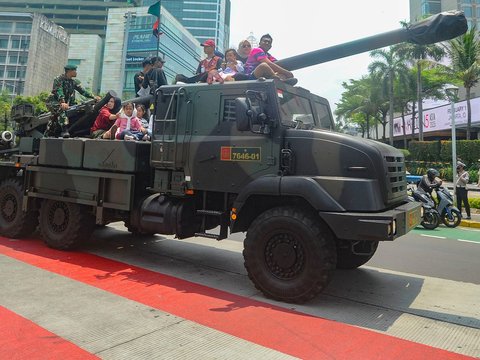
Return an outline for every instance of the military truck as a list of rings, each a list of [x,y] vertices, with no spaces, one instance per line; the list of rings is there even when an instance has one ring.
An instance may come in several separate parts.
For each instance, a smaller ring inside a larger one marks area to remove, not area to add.
[[[380,241],[391,241],[407,233],[420,222],[420,205],[407,201],[404,157],[400,151],[382,143],[334,132],[331,110],[327,100],[304,89],[273,80],[260,79],[219,84],[165,85],[156,90],[152,142],[103,140],[83,138],[21,138],[20,151],[0,163],[0,235],[15,238],[28,237],[37,228],[48,247],[65,250],[77,247],[87,240],[97,224],[123,221],[130,232],[139,235],[164,234],[184,238],[199,236],[220,240],[235,232],[246,232],[243,254],[248,275],[256,287],[268,297],[282,301],[300,303],[311,299],[326,287],[336,268],[356,268],[367,262],[374,254]],[[282,65],[292,70],[309,62],[318,63],[402,41],[431,42],[455,36],[467,30],[463,14],[441,14],[417,26],[283,60]]]

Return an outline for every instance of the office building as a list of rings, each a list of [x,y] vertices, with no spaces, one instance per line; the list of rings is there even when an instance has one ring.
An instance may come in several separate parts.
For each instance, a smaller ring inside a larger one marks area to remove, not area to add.
[[[42,14],[52,21],[61,26],[70,34],[93,34],[105,36],[108,11],[109,8],[115,8],[124,7],[128,4],[126,0],[50,0],[9,1],[4,0],[0,0],[0,8],[4,12],[31,13],[37,13]]]
[[[183,0],[162,0],[161,5],[171,14],[201,43],[208,39],[214,39],[219,50],[223,51],[229,47],[230,25],[230,15],[231,7],[230,0],[198,0],[200,1],[191,0],[187,1]],[[143,0],[143,6],[149,6],[158,0]]]
[[[45,16],[38,14],[14,13],[8,13],[0,12],[0,90],[5,91],[12,95],[36,95],[43,91],[51,91],[53,78],[63,72],[63,68],[67,61],[69,36],[63,28],[48,20]]]
[[[148,7],[138,7],[134,8],[109,9],[108,24],[105,41],[105,48],[103,64],[102,85],[102,92],[113,90],[122,95],[123,99],[135,97],[133,80],[135,73],[142,69],[141,63],[147,57],[156,56],[158,46],[158,54],[165,59],[164,69],[168,82],[171,83],[176,74],[182,73],[188,76],[193,75],[203,54],[203,49],[195,38],[166,9],[162,8],[160,30],[163,34],[158,39],[151,33],[156,17],[148,14]]]
[[[410,0],[410,22],[416,22],[426,17],[442,12],[452,10],[458,10],[463,11],[467,19],[469,28],[475,26],[480,29],[480,0]]]

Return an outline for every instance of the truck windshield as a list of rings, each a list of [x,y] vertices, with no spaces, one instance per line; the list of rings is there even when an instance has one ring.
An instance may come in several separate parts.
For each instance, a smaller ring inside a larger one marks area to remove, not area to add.
[[[284,126],[306,129],[310,129],[315,127],[315,123],[314,118],[309,100],[294,94],[278,89],[277,93],[280,105],[280,110],[281,122]]]

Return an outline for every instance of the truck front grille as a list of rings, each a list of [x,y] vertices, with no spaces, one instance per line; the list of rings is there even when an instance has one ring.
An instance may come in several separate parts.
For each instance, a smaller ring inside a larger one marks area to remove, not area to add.
[[[392,203],[396,201],[396,200],[405,196],[407,183],[406,180],[405,171],[404,156],[385,156],[384,158],[386,171],[387,199],[387,203]]]

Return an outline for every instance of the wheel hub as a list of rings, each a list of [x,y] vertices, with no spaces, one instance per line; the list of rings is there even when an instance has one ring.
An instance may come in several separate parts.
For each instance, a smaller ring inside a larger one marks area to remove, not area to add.
[[[49,212],[49,223],[51,227],[54,232],[63,232],[67,227],[69,221],[68,210],[63,203],[55,203],[51,208]]]
[[[17,202],[14,196],[10,194],[9,194],[3,198],[1,206],[1,210],[2,218],[3,218],[8,222],[10,222],[14,220],[16,215],[17,209]]]
[[[305,257],[304,252],[302,247],[292,234],[278,234],[269,239],[265,251],[266,263],[271,273],[277,277],[283,279],[288,279],[293,278],[300,273],[304,265]]]

